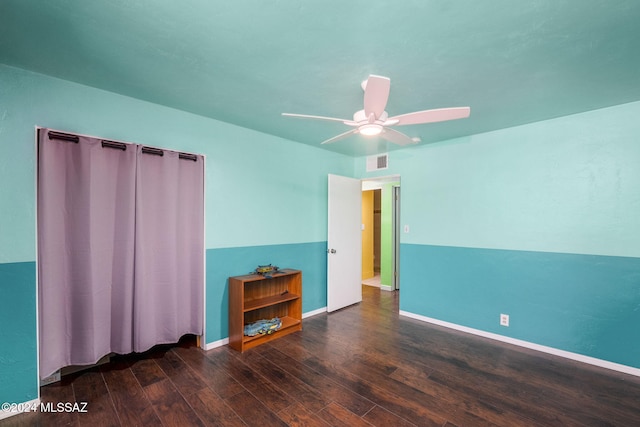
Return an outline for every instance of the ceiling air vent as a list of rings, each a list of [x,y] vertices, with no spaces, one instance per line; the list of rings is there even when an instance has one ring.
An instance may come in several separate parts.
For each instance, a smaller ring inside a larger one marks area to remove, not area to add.
[[[371,156],[368,156],[366,160],[366,171],[369,172],[374,171],[383,170],[388,168],[388,154],[383,154]]]

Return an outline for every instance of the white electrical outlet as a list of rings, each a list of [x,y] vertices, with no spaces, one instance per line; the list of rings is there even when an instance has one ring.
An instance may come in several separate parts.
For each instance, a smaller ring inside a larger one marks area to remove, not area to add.
[[[509,325],[509,315],[507,314],[500,314],[500,325],[508,327]]]

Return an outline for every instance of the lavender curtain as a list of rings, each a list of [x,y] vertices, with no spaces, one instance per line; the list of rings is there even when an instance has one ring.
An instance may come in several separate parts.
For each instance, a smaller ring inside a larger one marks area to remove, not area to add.
[[[203,157],[197,156],[196,161],[179,159],[177,153],[165,151],[163,157],[143,154],[139,145],[125,144],[124,149],[104,147],[101,140],[79,136],[76,142],[63,139],[50,139],[48,130],[39,130],[38,182],[38,247],[40,354],[40,375],[44,378],[64,366],[93,364],[106,354],[143,351],[158,343],[174,342],[185,333],[201,334],[203,321],[203,179]]]
[[[197,155],[194,160],[180,159],[177,152],[164,151],[162,156],[155,154],[146,154],[143,147],[138,147],[137,168],[135,274],[134,300],[136,309],[134,313],[134,351],[143,351],[158,343],[172,343],[185,333],[201,334],[203,322],[204,204],[204,166],[203,157]]]
[[[125,150],[103,148],[99,140],[80,137],[78,142],[49,138],[47,129],[39,131],[38,198],[38,246],[41,376],[46,377],[63,366],[91,364],[112,351],[125,353],[131,351],[132,333],[131,329],[134,268],[135,174],[136,151],[131,149]]]

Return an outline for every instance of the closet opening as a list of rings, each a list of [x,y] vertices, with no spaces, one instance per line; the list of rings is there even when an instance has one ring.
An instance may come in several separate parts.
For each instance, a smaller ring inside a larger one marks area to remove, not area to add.
[[[205,247],[204,241],[204,156],[37,127],[36,137],[37,257],[37,280],[39,352],[38,363],[40,380],[43,384],[53,382],[63,374],[108,362],[110,355],[144,352],[157,345],[175,343],[185,336],[204,336]]]

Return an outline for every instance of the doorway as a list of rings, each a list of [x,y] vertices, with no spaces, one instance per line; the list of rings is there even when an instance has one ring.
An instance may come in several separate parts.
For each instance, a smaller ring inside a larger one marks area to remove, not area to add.
[[[400,176],[395,176],[362,180],[362,285],[374,286],[386,291],[391,291],[399,289],[400,194]]]

